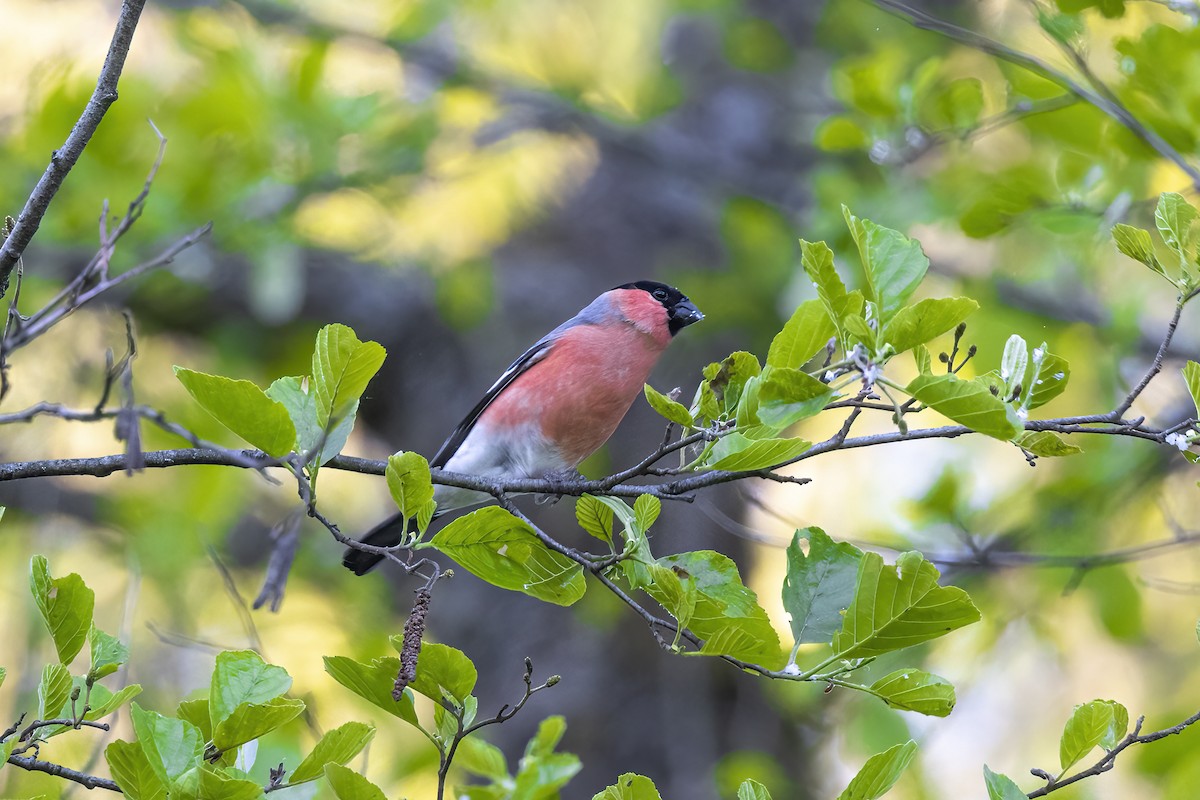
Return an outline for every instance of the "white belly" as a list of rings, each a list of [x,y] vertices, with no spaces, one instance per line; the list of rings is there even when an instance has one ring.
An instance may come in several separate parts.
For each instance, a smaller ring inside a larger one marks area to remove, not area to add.
[[[539,428],[533,423],[497,434],[481,420],[470,432],[453,456],[448,459],[444,468],[448,471],[488,478],[539,478],[571,467],[543,437]],[[439,485],[434,489],[439,511],[450,510],[484,502],[491,498],[486,494],[461,488]]]

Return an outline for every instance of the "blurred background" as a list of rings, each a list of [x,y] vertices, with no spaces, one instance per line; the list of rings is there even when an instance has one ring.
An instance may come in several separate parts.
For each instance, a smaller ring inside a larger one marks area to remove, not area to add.
[[[388,348],[388,360],[368,391],[346,452],[376,459],[403,448],[430,455],[498,373],[531,342],[611,286],[647,277],[677,284],[708,316],[676,341],[652,383],[691,395],[702,367],[738,348],[764,355],[773,333],[813,289],[798,266],[797,237],[829,241],[849,282],[858,268],[839,205],[920,239],[933,263],[923,293],[980,300],[965,340],[981,348],[969,371],[995,368],[1012,332],[1068,358],[1072,383],[1047,415],[1106,412],[1152,359],[1175,300],[1169,285],[1114,250],[1107,233],[1116,220],[1148,226],[1159,191],[1195,192],[1187,175],[1116,121],[1046,79],[888,15],[866,0],[361,0],[357,2],[150,2],[138,29],[116,102],[54,204],[26,258],[22,310],[33,311],[92,256],[102,201],[120,212],[137,193],[158,149],[150,119],[170,141],[146,211],[119,251],[116,267],[130,267],[209,219],[213,236],[104,306],[82,312],[13,359],[5,413],[45,399],[90,408],[102,384],[105,348],[123,349],[122,306],[132,308],[139,329],[136,396],[211,440],[236,444],[173,380],[171,364],[257,381],[305,373],[316,329],[340,321]],[[660,652],[642,623],[596,586],[574,609],[552,607],[483,584],[461,570],[433,596],[429,633],[475,659],[483,710],[518,699],[524,658],[564,681],[487,735],[514,762],[542,716],[566,715],[565,748],[585,764],[563,796],[590,797],[627,770],[647,774],[667,798],[731,798],[743,776],[761,780],[777,798],[833,798],[869,754],[913,736],[922,750],[892,796],[899,799],[983,797],[982,763],[1036,788],[1030,766],[1056,771],[1058,735],[1074,704],[1099,697],[1120,700],[1155,729],[1180,722],[1200,704],[1195,672],[1200,561],[1187,542],[1144,550],[1198,526],[1196,475],[1172,449],[1099,437],[1078,442],[1085,454],[1029,468],[1017,449],[992,441],[927,442],[844,452],[803,464],[812,485],[722,488],[695,505],[670,504],[656,527],[656,554],[711,547],[731,555],[782,629],[783,546],[800,525],[891,554],[918,547],[977,600],[984,622],[870,670],[873,679],[917,661],[958,686],[958,709],[945,721],[892,711],[870,698],[757,680],[718,662]],[[269,529],[298,505],[294,489],[235,469],[194,467],[137,475],[0,484],[0,662],[8,667],[0,724],[29,706],[49,644],[26,591],[29,557],[44,552],[55,574],[78,570],[97,592],[97,623],[134,644],[127,680],[147,686],[143,705],[169,713],[179,696],[204,689],[218,649],[253,647],[289,670],[323,730],[356,718],[380,723],[366,773],[392,796],[432,797],[436,756],[418,733],[376,713],[322,673],[321,655],[383,656],[404,622],[416,584],[385,568],[358,580],[340,566],[340,548],[316,525],[307,526],[281,611],[250,611],[270,550]],[[1200,8],[1190,0],[930,2],[918,6],[1085,80],[1057,42],[1076,48],[1098,80],[1187,159],[1200,147]],[[14,215],[90,95],[116,17],[116,0],[3,0],[0,57],[0,210]],[[1055,795],[1066,798],[1194,799],[1200,773],[1196,731],[1123,754],[1115,771]],[[0,429],[0,456],[6,461],[118,453],[110,427],[48,420]],[[392,508],[383,480],[324,471],[321,507],[347,531],[363,530]],[[1162,377],[1134,410],[1163,425],[1192,414],[1177,367],[1200,350],[1200,324],[1188,313]],[[663,422],[640,400],[607,448],[585,466],[595,477],[631,464],[659,443]],[[80,795],[80,787],[10,768],[0,773],[0,795]],[[311,746],[313,730],[298,722],[261,749],[255,775]],[[531,512],[563,541],[585,546],[567,501]],[[54,760],[85,765],[100,735],[55,739]],[[840,420],[819,418],[802,435],[829,436]],[[147,448],[184,444],[147,427]],[[886,414],[860,430],[887,430]]]

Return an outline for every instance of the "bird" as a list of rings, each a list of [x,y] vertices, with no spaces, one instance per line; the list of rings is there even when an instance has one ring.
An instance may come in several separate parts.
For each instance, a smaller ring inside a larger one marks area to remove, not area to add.
[[[493,479],[524,479],[577,474],[576,467],[609,439],[639,394],[663,351],[682,329],[705,318],[702,312],[678,289],[659,282],[645,280],[623,284],[599,295],[585,308],[541,338],[508,367],[448,437],[429,463],[431,467]],[[490,500],[485,493],[438,484],[433,495],[438,507],[433,517]],[[407,531],[415,530],[415,522],[397,514],[376,525],[360,542],[381,547],[398,545]],[[365,574],[385,557],[351,547],[346,550],[342,564],[358,575]]]

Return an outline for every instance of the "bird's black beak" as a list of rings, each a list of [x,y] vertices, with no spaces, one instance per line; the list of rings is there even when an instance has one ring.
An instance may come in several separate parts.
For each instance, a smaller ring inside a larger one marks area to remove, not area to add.
[[[684,299],[670,308],[668,315],[670,333],[674,335],[683,328],[704,319],[704,315],[690,300]]]

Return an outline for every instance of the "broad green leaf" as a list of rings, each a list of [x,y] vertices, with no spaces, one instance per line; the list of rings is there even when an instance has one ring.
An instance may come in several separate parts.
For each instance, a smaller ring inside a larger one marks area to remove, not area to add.
[[[708,469],[734,471],[754,471],[782,465],[809,449],[812,442],[796,438],[772,438],[752,440],[743,434],[735,432],[722,437],[713,448],[709,463],[704,466]]]
[[[292,450],[296,442],[296,429],[287,408],[281,403],[268,397],[264,391],[252,382],[198,372],[175,365],[174,372],[179,381],[200,406],[224,426],[255,447],[273,457],[283,456]]]
[[[431,540],[433,545],[474,575],[501,588],[518,591],[547,602],[568,606],[580,599],[586,590],[581,566],[560,553],[551,550],[539,540],[528,525],[502,508],[490,506],[459,518],[440,530]]]
[[[818,414],[835,396],[833,391],[828,385],[798,369],[767,366],[758,380],[758,398],[757,416],[762,424],[778,429],[783,429],[801,420]]]
[[[1020,789],[1014,781],[1005,775],[993,772],[988,766],[984,765],[984,776],[989,800],[1026,800],[1027,796],[1025,792]]]
[[[209,703],[207,697],[198,699],[181,701],[176,707],[176,717],[186,721],[195,726],[200,730],[206,743],[212,740],[212,726],[209,708]]]
[[[752,590],[743,585],[736,565],[731,559],[717,552],[705,550],[678,554],[658,559],[657,564],[672,571],[684,582],[693,581],[697,592],[694,611],[688,627],[705,642],[700,652],[705,655],[726,655],[761,664],[773,669],[781,667],[784,659],[778,636]],[[665,605],[668,598],[653,585],[645,589],[658,602]]]
[[[205,741],[199,729],[187,722],[142,709],[136,702],[131,707],[131,717],[137,741],[154,773],[161,782],[168,785],[189,770],[200,765],[205,746]]]
[[[253,781],[237,777],[213,765],[203,764],[187,772],[172,783],[169,794],[170,800],[258,800],[265,796],[263,788]]]
[[[417,518],[419,523],[423,520],[425,524],[418,526],[422,535],[428,526],[436,506],[428,461],[422,456],[414,452],[396,452],[388,458],[385,474],[390,493],[402,514],[407,518]]]
[[[645,564],[653,560],[646,532],[639,525],[639,518],[633,509],[619,498],[603,496],[597,496],[596,500],[610,509],[623,526],[622,537],[625,543],[622,552],[628,556],[620,564],[620,568],[634,590],[650,584],[651,578]]]
[[[870,686],[869,691],[884,700],[890,707],[919,713],[930,716],[945,717],[953,710],[956,700],[954,686],[944,679],[936,675],[915,669],[900,669],[880,679]]]
[[[1183,376],[1190,395],[1197,410],[1197,414],[1200,415],[1200,363],[1189,360],[1183,369]]]
[[[845,221],[857,246],[863,266],[869,300],[873,300],[879,307],[883,323],[887,323],[905,303],[922,281],[930,263],[918,243],[897,231],[875,224],[869,220],[857,218],[843,205]]]
[[[113,778],[130,800],[166,800],[167,788],[165,783],[151,766],[141,746],[136,743],[115,739],[105,750],[105,757]]]
[[[510,777],[506,760],[502,751],[497,747],[476,736],[469,736],[461,741],[453,765],[470,773],[495,781],[503,781]]]
[[[1150,235],[1147,231],[1118,222],[1112,229],[1112,237],[1118,249],[1121,253],[1142,263],[1165,278],[1174,282],[1167,274],[1164,268],[1156,257]]]
[[[1181,267],[1186,277],[1190,272],[1190,261],[1189,254],[1194,238],[1193,226],[1200,214],[1197,210],[1186,201],[1182,195],[1174,192],[1161,193],[1156,207],[1155,216],[1156,225],[1166,245],[1174,251],[1179,257]]]
[[[280,696],[290,689],[293,680],[282,667],[267,664],[258,653],[248,650],[237,651],[226,651],[218,654],[210,683],[209,702],[210,719],[215,733],[221,722],[232,714],[243,703],[262,704]]]
[[[326,428],[330,420],[344,417],[360,397],[386,358],[386,350],[376,342],[361,342],[350,327],[339,324],[332,324],[324,327],[318,332],[312,360],[313,391],[315,395],[318,426]]]
[[[643,494],[636,498],[633,507],[633,512],[635,524],[640,531],[644,533],[650,529],[661,513],[661,502],[655,495]]]
[[[387,800],[386,795],[375,785],[362,775],[346,767],[336,764],[330,764],[325,767],[325,776],[338,800]]]
[[[1016,445],[1036,456],[1043,457],[1062,457],[1077,454],[1082,452],[1081,448],[1065,442],[1055,433],[1048,431],[1026,431],[1013,440]]]
[[[1051,353],[1045,353],[1036,377],[1032,378],[1032,392],[1029,396],[1028,409],[1035,409],[1047,403],[1062,393],[1066,388],[1070,375],[1069,363],[1061,357]]]
[[[341,451],[353,430],[358,409],[357,402],[351,405],[337,424],[327,434],[317,417],[317,400],[307,377],[282,377],[273,382],[264,393],[272,399],[282,404],[287,409],[296,431],[296,451],[303,454],[311,454],[308,464],[322,466]]]
[[[90,645],[90,669],[89,674],[94,681],[111,674],[129,660],[129,648],[116,638],[100,630],[93,625],[90,631],[89,639]]]
[[[850,543],[833,541],[821,528],[811,527],[796,532],[786,552],[787,571],[782,590],[783,607],[789,616],[792,633],[797,643],[828,643],[842,624],[843,615],[853,598],[862,551]],[[800,546],[801,538],[809,541],[809,551],[806,557]]]
[[[31,562],[30,587],[35,602],[55,644],[60,663],[68,666],[82,648],[91,626],[94,606],[94,593],[78,574],[72,573],[59,578],[52,578],[49,572],[48,563],[44,556],[36,555]]]
[[[354,758],[373,738],[376,729],[371,725],[352,721],[325,733],[315,747],[287,777],[288,784],[292,785],[311,781],[324,775],[326,766],[330,764],[342,765]]]
[[[891,789],[913,758],[917,750],[916,742],[910,740],[903,744],[896,745],[882,753],[871,756],[845,790],[838,796],[837,800],[875,800]]]
[[[541,723],[535,736],[528,742],[514,782],[513,798],[550,798],[556,796],[557,790],[571,779],[582,768],[578,758],[570,754],[553,752],[565,731],[565,722],[561,716],[550,716]]]
[[[418,659],[415,678],[410,685],[413,690],[426,696],[439,703],[448,695],[460,706],[474,689],[477,678],[477,671],[473,663],[462,651],[444,644],[426,642],[422,644]],[[390,636],[391,645],[399,652],[403,646],[403,636]]]
[[[898,354],[931,340],[953,329],[979,307],[973,299],[959,297],[921,300],[914,305],[901,308],[884,328],[883,341],[892,344]]]
[[[594,795],[591,800],[662,800],[652,780],[644,776],[633,773],[626,773],[619,776],[615,784]]]
[[[860,343],[873,352],[877,349],[877,338],[876,331],[868,323],[862,313],[852,313],[842,318],[842,327],[848,337],[847,348],[854,343]]]
[[[1124,729],[1128,723],[1128,714],[1124,713],[1124,724],[1119,737],[1114,737],[1113,730],[1119,723],[1116,717],[1115,709],[1119,706],[1111,701],[1093,700],[1093,701],[1075,706],[1071,716],[1065,726],[1060,741],[1060,765],[1064,772],[1080,760],[1107,738],[1113,741],[1124,736]]]
[[[78,689],[80,699],[76,705],[76,713],[83,710],[83,698],[87,695],[89,708],[84,716],[84,720],[93,721],[98,720],[108,715],[141,693],[141,686],[137,684],[128,685],[114,694],[101,683],[93,683],[89,697],[87,693],[86,676],[68,676],[70,683],[67,689],[67,696],[63,703],[53,715],[69,716],[71,712],[68,700],[71,692]],[[39,734],[47,739],[73,729],[68,725],[59,725],[40,729]],[[43,719],[50,718],[43,715]]]
[[[229,715],[214,726],[212,743],[218,750],[227,751],[260,737],[284,725],[299,716],[305,709],[305,703],[298,699],[278,697],[259,703],[242,702]]]
[[[387,657],[374,659],[370,664],[364,664],[343,656],[324,656],[325,671],[339,683],[383,710],[415,726],[420,727],[414,707],[412,690],[406,689],[399,701],[393,699],[392,693],[400,667],[399,658]]]
[[[1121,739],[1125,737],[1128,731],[1129,717],[1127,709],[1121,704],[1114,701],[1105,701],[1113,708],[1113,722],[1109,727],[1100,743],[1101,747],[1106,750],[1112,750]]]
[[[737,796],[737,800],[771,800],[771,796],[764,785],[752,779],[746,779],[739,785]]]
[[[38,719],[47,720],[58,718],[66,705],[72,690],[72,680],[69,671],[60,664],[46,664],[43,668],[38,687]],[[79,702],[79,708],[82,709],[82,698]]]
[[[779,333],[773,338],[766,360],[767,366],[794,369],[799,369],[826,346],[830,338],[836,336],[837,330],[821,299],[815,299],[803,303],[798,307]]]
[[[693,427],[694,421],[691,412],[683,405],[656,390],[648,384],[644,384],[644,393],[647,401],[653,410],[668,420],[687,428]]]
[[[699,595],[695,581],[688,575],[681,575],[672,569],[651,563],[648,568],[653,588],[648,590],[676,621],[680,629],[688,627],[695,613]]]
[[[852,313],[848,292],[835,267],[833,253],[824,241],[813,243],[800,239],[802,266],[813,283],[831,321],[840,330],[840,321],[848,314]]]
[[[962,588],[937,586],[938,570],[917,552],[907,552],[899,556],[894,567],[885,565],[881,556],[875,553],[865,553],[860,561],[854,599],[846,612],[842,628],[834,637],[833,646],[840,659],[849,659],[877,655],[915,645],[938,637],[979,620],[981,615]]]
[[[592,496],[584,494],[575,501],[575,513],[578,524],[589,534],[603,541],[611,543],[613,538],[613,510],[607,504]]]
[[[983,434],[1005,441],[1011,440],[1023,430],[1023,425],[1013,409],[1001,399],[990,392],[987,385],[980,381],[964,381],[953,375],[918,375],[907,387],[908,393],[925,405],[930,407],[952,420]]]
[[[919,373],[924,374],[932,374],[932,359],[929,351],[924,345],[918,345],[913,350],[915,362]]]
[[[1014,334],[1009,337],[1004,348],[1000,371],[1000,378],[1004,385],[1004,397],[1009,399],[1015,392],[1017,387],[1025,381],[1029,357],[1028,345],[1021,336]]]

